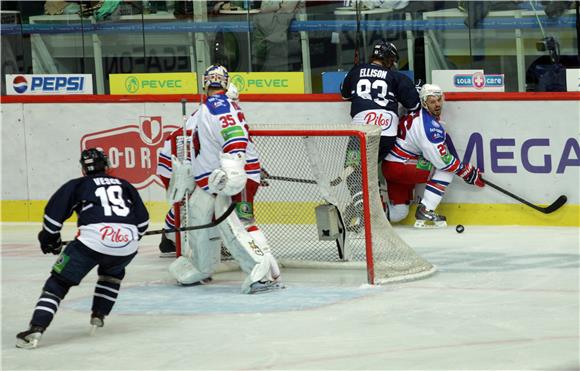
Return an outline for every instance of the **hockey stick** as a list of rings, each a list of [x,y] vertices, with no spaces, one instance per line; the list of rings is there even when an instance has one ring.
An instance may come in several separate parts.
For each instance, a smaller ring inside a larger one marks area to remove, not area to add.
[[[168,233],[181,232],[195,230],[210,228],[215,227],[228,218],[233,211],[234,211],[236,207],[236,203],[232,202],[230,205],[222,215],[211,222],[206,224],[194,226],[187,226],[182,228],[168,229],[164,229],[145,232],[143,236],[154,235],[164,233]]]
[[[310,179],[298,178],[270,175],[268,174],[264,179],[276,180],[301,183],[310,184],[316,184],[319,183],[315,180]],[[346,179],[350,175],[355,171],[356,167],[348,166],[343,171],[341,175],[334,179],[330,181],[330,185],[334,187],[338,185]]]
[[[355,0],[356,25],[355,40],[354,62],[355,66],[359,64],[359,50],[360,28],[361,13],[360,4],[360,0]]]
[[[231,213],[236,209],[236,203],[232,202],[230,205],[222,215],[211,222],[206,224],[194,226],[187,226],[182,228],[168,229],[164,229],[149,231],[144,233],[143,236],[155,235],[165,233],[183,232],[187,231],[203,229],[215,227],[217,226],[229,217]],[[72,242],[72,240],[68,241],[63,241],[63,245],[66,245]]]
[[[567,201],[567,196],[563,195],[559,196],[553,203],[546,207],[541,207],[533,204],[512,193],[501,187],[485,179],[482,179],[484,183],[512,198],[532,208],[545,214],[550,214],[562,207]]]

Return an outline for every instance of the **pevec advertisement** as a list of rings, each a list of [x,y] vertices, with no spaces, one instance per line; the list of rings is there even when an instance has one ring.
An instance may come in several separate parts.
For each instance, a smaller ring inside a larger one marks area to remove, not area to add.
[[[6,95],[64,95],[93,94],[92,74],[20,74],[16,75],[8,73],[5,77]]]
[[[197,94],[197,77],[195,73],[189,72],[181,73],[164,73],[142,74],[109,74],[110,94],[117,95],[173,94]]]
[[[255,72],[251,73],[230,73],[230,82],[234,84],[242,94],[304,94],[304,74],[301,72]]]
[[[432,82],[438,85],[446,92],[505,92],[505,82],[503,74],[485,74],[483,70],[432,70]]]

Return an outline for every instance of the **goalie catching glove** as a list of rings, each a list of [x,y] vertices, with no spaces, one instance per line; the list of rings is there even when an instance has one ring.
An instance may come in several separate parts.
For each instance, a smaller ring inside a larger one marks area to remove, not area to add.
[[[466,164],[462,163],[456,171],[456,174],[462,178],[466,183],[478,186],[479,187],[484,187],[484,183],[480,173],[479,169],[468,163]]]
[[[245,154],[241,153],[230,154],[228,153],[221,153],[220,158],[221,168],[214,170],[209,177],[208,182],[209,191],[212,193],[227,195],[229,196],[237,194],[243,190],[246,184],[247,176],[245,170]]]
[[[40,243],[40,247],[43,253],[46,254],[51,253],[55,255],[61,254],[62,246],[62,242],[61,237],[59,233],[52,234],[43,229],[39,232],[38,236],[38,240]]]
[[[182,200],[186,193],[191,193],[195,187],[192,165],[189,160],[182,161],[175,156],[172,156],[172,173],[168,189],[167,190],[167,202],[171,205]]]

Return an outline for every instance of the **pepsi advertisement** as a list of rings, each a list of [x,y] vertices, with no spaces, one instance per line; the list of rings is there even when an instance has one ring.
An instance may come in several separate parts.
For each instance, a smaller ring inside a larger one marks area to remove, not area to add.
[[[92,74],[20,74],[16,75],[12,74],[5,75],[6,91],[7,95],[64,95],[93,94]]]

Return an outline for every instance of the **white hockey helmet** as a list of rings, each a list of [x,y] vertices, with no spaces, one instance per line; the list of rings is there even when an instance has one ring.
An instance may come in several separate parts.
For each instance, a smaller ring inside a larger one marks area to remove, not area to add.
[[[420,92],[419,94],[421,103],[423,107],[427,107],[425,103],[428,97],[430,96],[441,97],[442,101],[444,99],[444,95],[442,90],[438,85],[432,84],[424,84],[421,88]]]
[[[204,88],[207,92],[208,87],[216,88],[220,88],[224,90],[227,90],[229,82],[229,75],[227,70],[224,66],[218,65],[212,65],[207,68],[204,74]]]

